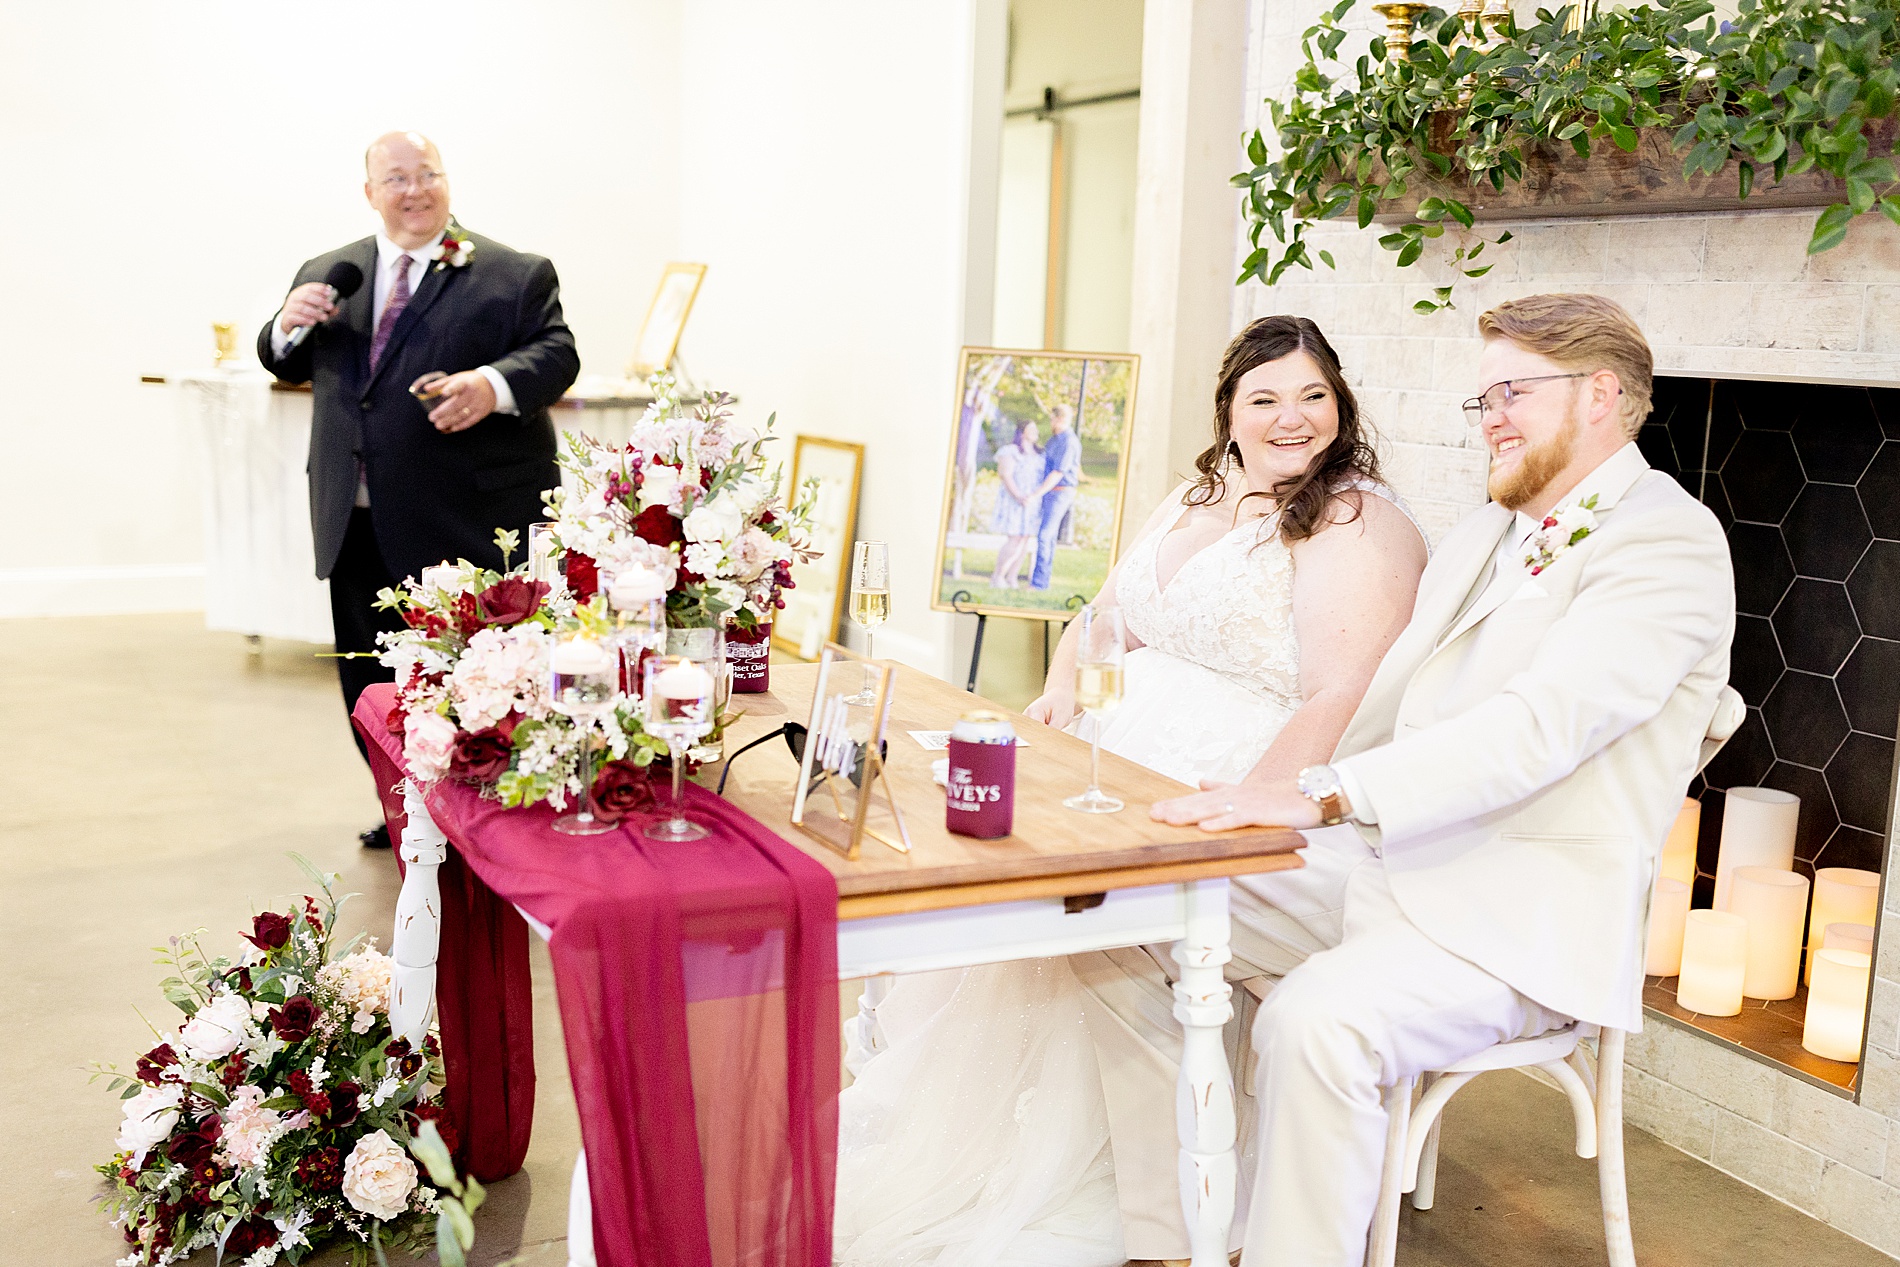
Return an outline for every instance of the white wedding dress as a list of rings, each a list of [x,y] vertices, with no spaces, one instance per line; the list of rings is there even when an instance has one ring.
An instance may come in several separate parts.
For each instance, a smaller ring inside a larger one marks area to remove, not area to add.
[[[913,975],[899,980],[876,1013],[885,1047],[873,1056],[850,1052],[857,1080],[842,1096],[834,1261],[847,1267],[1119,1267],[1126,1260],[1102,1084],[1085,1015],[1083,989],[1067,959],[1043,959]],[[1116,588],[1128,631],[1144,645],[1126,657],[1124,700],[1101,731],[1102,747],[1194,786],[1202,778],[1236,782],[1251,769],[1300,705],[1299,652],[1293,617],[1294,559],[1269,518],[1249,520],[1189,557],[1163,586],[1156,573],[1159,546],[1187,508],[1179,505],[1157,530],[1135,544],[1123,562]],[[1390,490],[1363,480],[1355,486],[1404,506]]]

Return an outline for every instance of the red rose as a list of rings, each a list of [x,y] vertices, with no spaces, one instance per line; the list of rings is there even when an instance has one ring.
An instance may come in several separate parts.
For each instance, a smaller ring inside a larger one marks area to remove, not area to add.
[[[647,770],[625,759],[604,763],[592,786],[596,814],[602,821],[613,823],[630,813],[649,810],[655,802]]]
[[[505,577],[476,596],[476,604],[483,623],[489,626],[512,626],[533,615],[550,588],[546,582],[526,581],[517,577]]]
[[[591,557],[571,550],[566,557],[565,575],[568,588],[580,602],[588,602],[598,593],[599,587],[597,562]]]
[[[329,1094],[330,1108],[325,1125],[330,1128],[346,1126],[354,1122],[359,1114],[358,1098],[362,1089],[354,1082],[347,1081],[340,1084]]]
[[[321,1194],[339,1190],[342,1178],[343,1164],[341,1152],[336,1147],[326,1147],[313,1150],[300,1158],[295,1167],[296,1176],[299,1182],[312,1191]]]
[[[641,512],[634,518],[633,529],[636,536],[652,544],[665,548],[684,541],[683,529],[679,520],[673,516],[664,504],[657,504]]]
[[[169,1157],[173,1162],[194,1170],[210,1161],[221,1134],[221,1120],[214,1114],[194,1131],[175,1137],[169,1145]]]
[[[292,922],[289,916],[275,912],[265,912],[254,917],[253,931],[243,936],[259,949],[267,952],[280,949],[289,942]]]
[[[458,733],[451,752],[449,772],[453,777],[480,784],[495,783],[508,770],[512,754],[511,735],[497,726],[478,731]]]
[[[319,1019],[319,1010],[309,997],[297,994],[284,1002],[283,1006],[269,1010],[268,1017],[272,1029],[277,1036],[287,1043],[300,1042],[310,1037]]]
[[[233,1227],[230,1231],[224,1245],[224,1255],[234,1259],[241,1259],[277,1242],[278,1232],[273,1222],[267,1219],[253,1217]]]
[[[408,1114],[414,1122],[412,1132],[419,1129],[421,1121],[426,1120],[434,1122],[446,1148],[452,1155],[458,1149],[459,1137],[446,1107],[438,1103],[423,1101],[412,1106]]]
[[[162,1070],[179,1064],[177,1055],[169,1043],[163,1043],[138,1059],[136,1067],[136,1075],[139,1081],[155,1086],[162,1081]]]
[[[235,1088],[242,1079],[246,1070],[246,1058],[242,1052],[234,1052],[220,1073],[220,1080],[223,1086],[228,1089]]]

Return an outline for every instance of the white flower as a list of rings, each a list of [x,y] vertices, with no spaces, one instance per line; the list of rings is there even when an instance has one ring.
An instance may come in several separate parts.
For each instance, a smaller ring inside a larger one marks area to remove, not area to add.
[[[241,1168],[262,1164],[268,1153],[268,1146],[276,1134],[282,1118],[276,1111],[261,1107],[266,1097],[263,1088],[247,1084],[234,1092],[229,1105],[219,1114],[223,1124],[220,1140],[220,1153],[232,1164]]]
[[[405,717],[404,757],[411,775],[424,782],[430,782],[442,777],[447,771],[457,732],[455,724],[434,711],[412,710]]]
[[[697,543],[708,542],[729,543],[736,539],[745,526],[745,516],[736,498],[722,495],[696,507],[683,521],[683,531],[688,541]]]
[[[717,540],[687,545],[684,555],[685,566],[691,571],[708,578],[718,575],[725,560],[725,548]]]
[[[224,994],[200,1009],[180,1030],[180,1039],[187,1053],[196,1060],[209,1062],[228,1056],[239,1046],[251,1021],[250,1004],[237,994]]]
[[[386,1223],[398,1217],[405,1211],[409,1195],[417,1187],[418,1174],[415,1164],[385,1132],[379,1129],[360,1138],[345,1161],[342,1193],[354,1208]]]
[[[740,536],[732,548],[731,569],[734,576],[742,582],[749,582],[759,577],[778,556],[777,544],[764,530],[750,526]]]
[[[644,510],[656,505],[664,505],[671,509],[678,509],[681,493],[681,472],[674,467],[657,464],[648,465],[644,472],[638,496],[640,509]]]
[[[125,1103],[124,1116],[116,1141],[118,1147],[133,1153],[131,1163],[135,1168],[141,1165],[149,1149],[168,1138],[178,1121],[183,1088],[174,1084],[157,1087],[147,1087]]]

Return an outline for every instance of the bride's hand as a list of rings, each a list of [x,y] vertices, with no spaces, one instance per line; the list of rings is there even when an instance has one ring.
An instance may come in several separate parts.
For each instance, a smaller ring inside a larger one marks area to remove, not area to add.
[[[1074,719],[1076,712],[1073,699],[1054,692],[1047,692],[1024,707],[1024,715],[1034,720],[1058,729],[1065,727]]]

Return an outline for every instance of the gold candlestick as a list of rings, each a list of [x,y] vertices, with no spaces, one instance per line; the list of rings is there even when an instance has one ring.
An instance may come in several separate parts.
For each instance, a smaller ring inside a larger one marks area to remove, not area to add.
[[[1387,30],[1385,38],[1388,60],[1410,63],[1410,46],[1416,21],[1428,6],[1411,0],[1395,0],[1372,6],[1373,11],[1386,18]]]

